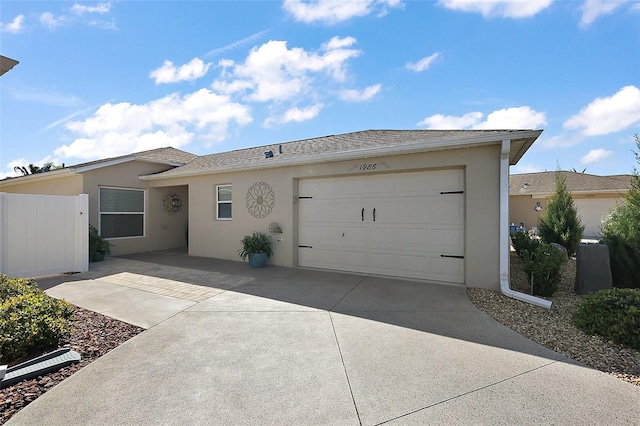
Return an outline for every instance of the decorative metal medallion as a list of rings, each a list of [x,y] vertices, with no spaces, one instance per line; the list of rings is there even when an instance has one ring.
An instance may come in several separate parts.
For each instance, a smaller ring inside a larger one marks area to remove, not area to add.
[[[162,199],[162,203],[164,210],[170,213],[175,213],[181,209],[183,205],[182,199],[178,194],[172,193],[166,193]]]
[[[264,182],[257,182],[250,187],[247,193],[246,200],[246,206],[250,214],[259,219],[266,217],[270,214],[274,206],[274,193],[270,185]]]

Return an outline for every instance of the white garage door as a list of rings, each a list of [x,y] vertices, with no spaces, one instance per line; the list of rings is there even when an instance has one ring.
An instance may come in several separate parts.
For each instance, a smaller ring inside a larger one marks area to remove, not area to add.
[[[435,171],[368,175],[303,180],[299,180],[299,266],[311,267],[459,283],[464,283],[464,171],[459,169]]]
[[[603,234],[601,232],[602,220],[606,218],[611,208],[616,207],[616,199],[612,198],[593,198],[591,199],[574,199],[574,202],[583,225],[585,225],[584,237],[599,237]]]

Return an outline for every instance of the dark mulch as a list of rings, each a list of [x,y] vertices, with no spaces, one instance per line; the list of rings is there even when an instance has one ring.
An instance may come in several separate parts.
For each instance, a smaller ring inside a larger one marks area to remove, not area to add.
[[[60,347],[69,347],[81,355],[81,361],[75,364],[52,373],[30,380],[21,382],[7,388],[0,390],[0,424],[7,422],[14,414],[37,398],[42,394],[82,368],[121,344],[143,331],[145,329],[75,306],[74,329],[69,337],[60,343]],[[37,356],[42,354],[33,354]]]

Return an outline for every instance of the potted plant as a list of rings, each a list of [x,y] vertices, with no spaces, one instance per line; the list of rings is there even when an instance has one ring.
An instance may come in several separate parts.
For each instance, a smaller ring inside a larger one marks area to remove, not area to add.
[[[268,259],[272,254],[271,241],[269,236],[263,233],[253,232],[253,234],[245,236],[241,241],[242,249],[237,251],[239,256],[244,259],[249,258],[249,264],[254,268],[266,266],[265,265]]]
[[[111,244],[103,238],[99,234],[97,229],[91,225],[89,225],[89,259],[93,262],[103,261],[106,254],[110,254],[110,250]]]

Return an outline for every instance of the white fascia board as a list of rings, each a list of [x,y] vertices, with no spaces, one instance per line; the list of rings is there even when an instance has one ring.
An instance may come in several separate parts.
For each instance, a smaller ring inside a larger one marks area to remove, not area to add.
[[[503,139],[517,140],[530,138],[534,140],[541,134],[541,130],[495,133],[468,138],[452,139],[436,142],[423,142],[384,147],[369,148],[326,154],[316,154],[310,157],[300,157],[284,160],[264,159],[263,163],[249,165],[245,164],[235,165],[210,169],[204,169],[190,172],[176,173],[169,176],[159,174],[140,176],[140,180],[156,180],[241,171],[287,167],[308,164],[314,164],[368,158],[374,158],[395,155],[399,155],[453,149],[460,149],[486,145],[496,145],[501,144]]]
[[[171,166],[176,167],[184,165],[185,163],[174,162],[170,161],[157,160],[142,158],[138,158],[134,156],[129,156],[127,157],[119,158],[79,167],[69,167],[76,173],[82,173],[93,170],[116,165],[132,161],[138,161],[147,163],[158,164],[162,164]]]

